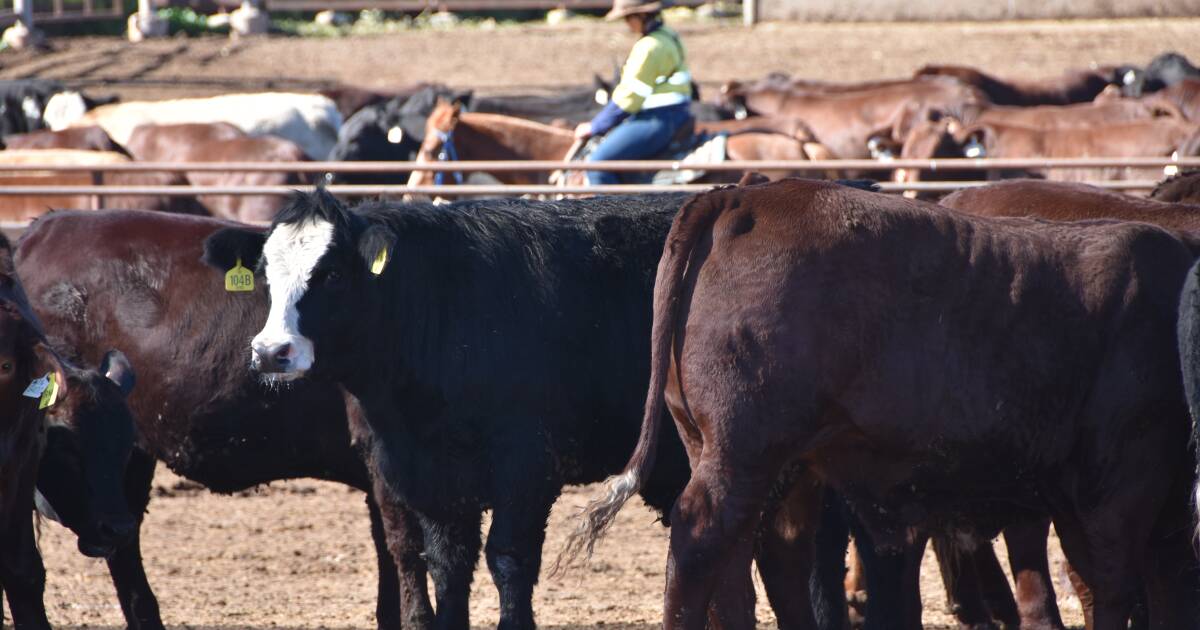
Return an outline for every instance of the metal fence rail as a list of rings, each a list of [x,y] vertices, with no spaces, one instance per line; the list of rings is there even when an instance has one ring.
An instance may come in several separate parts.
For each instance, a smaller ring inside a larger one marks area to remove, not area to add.
[[[739,161],[707,165],[668,161],[614,161],[594,163],[547,161],[374,162],[202,162],[192,163],[136,162],[95,165],[26,164],[0,166],[0,173],[61,172],[90,173],[98,183],[103,172],[297,172],[313,174],[336,173],[392,173],[417,171],[438,172],[543,172],[556,170],[639,171],[684,170],[722,171],[831,171],[842,172],[917,169],[934,172],[977,171],[989,172],[1008,169],[1125,168],[1151,169],[1200,167],[1200,158],[1151,157],[1147,158],[975,159],[891,160]],[[326,188],[332,193],[348,196],[395,196],[410,194],[448,197],[483,195],[624,194],[654,192],[692,192],[710,189],[713,184],[581,186],[480,184],[407,187],[403,185],[331,185]],[[9,196],[103,196],[286,195],[295,190],[311,190],[314,186],[232,186],[22,185],[5,186],[0,175],[0,200]],[[987,180],[941,181],[931,180],[916,182],[879,182],[883,192],[945,192],[992,183]],[[1151,190],[1158,182],[1152,179],[1092,181],[1091,185],[1114,190]]]
[[[43,171],[66,172],[204,172],[388,173],[418,171],[435,172],[544,172],[558,170],[618,171],[700,170],[712,172],[743,171],[871,171],[901,169],[915,169],[937,171],[1088,168],[1200,168],[1200,157],[1173,158],[1167,157],[1117,158],[1048,158],[914,159],[874,160],[870,159],[729,161],[717,164],[696,164],[665,160],[585,162],[543,161],[352,162],[139,162],[97,165],[22,164],[18,165],[0,165],[0,172]]]

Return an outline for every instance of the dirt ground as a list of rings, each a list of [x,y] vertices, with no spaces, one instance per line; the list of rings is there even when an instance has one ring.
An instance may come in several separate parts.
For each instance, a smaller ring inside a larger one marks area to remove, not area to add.
[[[112,38],[57,39],[50,54],[0,52],[0,78],[56,77],[101,93],[113,91],[128,99],[204,95],[233,90],[310,89],[335,80],[379,88],[435,80],[495,93],[585,83],[593,72],[610,72],[631,42],[617,27],[590,23],[558,27],[508,27],[345,39],[266,38],[232,42],[224,38],[170,39],[131,46]],[[154,500],[143,531],[146,566],[168,626],[194,628],[374,628],[375,564],[362,495],[339,486],[311,481],[282,482],[236,497],[212,495],[160,470]],[[752,29],[687,24],[681,28],[696,76],[707,83],[783,70],[818,80],[862,80],[903,75],[924,63],[964,63],[1014,77],[1047,76],[1069,67],[1145,61],[1166,49],[1200,58],[1199,19],[922,25],[765,24]],[[540,624],[548,628],[651,628],[660,624],[666,533],[643,506],[629,506],[589,567],[541,583],[534,602]],[[46,600],[52,622],[61,627],[107,627],[124,625],[103,562],[82,558],[65,529],[46,523],[41,542],[49,572]],[[928,557],[922,579],[926,623],[933,628],[950,625],[936,569]],[[572,489],[558,504],[551,519],[547,559],[557,552],[569,527],[565,522],[595,489]],[[485,627],[497,622],[497,595],[481,564],[472,600],[472,623]],[[1052,562],[1066,622],[1081,625],[1079,606],[1065,579],[1062,557],[1055,541]],[[760,594],[758,621],[768,627],[774,621]]]
[[[631,46],[630,36],[615,25],[591,22],[560,25],[406,32],[402,34],[339,39],[257,38],[233,42],[224,37],[172,38],[131,46],[116,38],[54,39],[55,51],[47,54],[0,52],[0,78],[55,77],[128,98],[162,98],[246,90],[313,88],[336,80],[378,88],[431,80],[492,92],[517,91],[589,82],[593,73],[609,74]],[[1153,55],[1173,49],[1195,58],[1200,55],[1200,19],[1060,22],[913,24],[842,24],[766,23],[753,28],[696,23],[680,25],[694,75],[705,84],[781,71],[819,80],[863,80],[906,75],[924,63],[969,63],[1011,78],[1053,75],[1066,68],[1095,64],[1146,63]]]
[[[207,492],[160,468],[143,533],[143,552],[149,579],[157,594],[165,623],[171,627],[216,629],[237,628],[374,628],[376,568],[363,495],[340,485],[313,481],[278,482],[241,495],[223,496]],[[556,577],[544,576],[535,594],[534,605],[540,627],[568,630],[646,630],[659,627],[668,533],[636,498],[622,513],[590,564]],[[42,527],[41,545],[48,570],[46,600],[50,621],[57,627],[124,627],[104,561],[85,558],[76,552],[74,539],[66,529],[48,521]],[[569,489],[552,512],[543,562],[549,567],[571,529],[573,516],[597,490],[597,486]],[[922,573],[925,624],[929,628],[952,628],[933,554],[927,554]],[[471,602],[471,620],[474,627],[492,627],[498,620],[498,597],[484,562],[478,564]],[[1080,627],[1083,618],[1066,578],[1061,555],[1054,540],[1052,564],[1065,622]],[[757,616],[761,628],[774,627],[774,620],[756,575],[759,598]]]

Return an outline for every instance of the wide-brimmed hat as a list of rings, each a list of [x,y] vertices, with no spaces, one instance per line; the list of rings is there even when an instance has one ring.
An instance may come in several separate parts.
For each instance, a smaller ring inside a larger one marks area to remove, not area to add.
[[[659,11],[671,5],[670,0],[615,0],[612,9],[605,15],[605,19],[610,21],[620,19],[630,15],[645,13],[651,13]]]

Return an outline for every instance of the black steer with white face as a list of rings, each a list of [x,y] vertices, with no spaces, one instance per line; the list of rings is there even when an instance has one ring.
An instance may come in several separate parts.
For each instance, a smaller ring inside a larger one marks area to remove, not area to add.
[[[438,628],[468,628],[467,597],[480,543],[479,529],[482,510],[494,510],[485,553],[501,597],[501,627],[533,627],[530,598],[538,576],[547,515],[562,486],[597,481],[617,471],[635,443],[647,375],[651,288],[666,232],[685,195],[667,195],[563,201],[491,200],[446,205],[370,203],[349,210],[326,192],[294,195],[266,235],[232,227],[215,233],[206,242],[205,261],[220,269],[231,269],[238,258],[268,283],[271,303],[268,319],[252,343],[251,361],[270,379],[293,379],[305,376],[336,381],[357,398],[376,438],[368,463],[392,495],[378,498],[406,503],[421,517],[430,572],[436,585]],[[662,457],[644,495],[659,510],[670,506],[689,473],[676,433],[667,422]]]

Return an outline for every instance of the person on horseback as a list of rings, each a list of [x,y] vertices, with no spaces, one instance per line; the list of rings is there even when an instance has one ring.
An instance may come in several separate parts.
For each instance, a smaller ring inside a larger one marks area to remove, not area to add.
[[[612,98],[590,122],[580,124],[575,131],[576,139],[582,142],[594,136],[605,136],[586,159],[592,161],[654,158],[663,152],[682,128],[693,123],[690,105],[693,89],[682,42],[677,34],[663,25],[660,12],[670,0],[614,0],[614,6],[606,16],[607,20],[624,19],[631,31],[639,36],[623,68],[620,82],[613,91]],[[589,184],[617,184],[622,182],[619,173],[588,171],[587,176]]]

